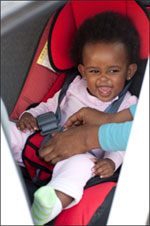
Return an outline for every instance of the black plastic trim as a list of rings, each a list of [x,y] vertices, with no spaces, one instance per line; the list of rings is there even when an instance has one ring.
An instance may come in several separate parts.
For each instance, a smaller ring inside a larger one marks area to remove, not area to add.
[[[104,226],[107,225],[108,215],[109,217],[110,209],[113,201],[114,193],[115,195],[116,186],[114,186],[108,194],[105,199],[101,206],[96,210],[96,211],[87,225],[99,226],[100,225]]]
[[[147,10],[145,5],[140,2],[142,1],[136,0],[135,1],[141,8],[145,13],[149,21],[150,21],[150,15],[148,11],[149,10]],[[150,6],[150,5],[149,4],[149,6]]]

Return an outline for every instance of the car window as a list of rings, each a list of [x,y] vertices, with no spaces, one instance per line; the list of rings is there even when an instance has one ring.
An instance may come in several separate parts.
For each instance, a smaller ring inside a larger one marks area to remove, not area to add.
[[[31,3],[33,1],[1,1],[1,18],[2,18],[8,15],[9,14],[14,12],[18,10],[22,7],[26,5]]]

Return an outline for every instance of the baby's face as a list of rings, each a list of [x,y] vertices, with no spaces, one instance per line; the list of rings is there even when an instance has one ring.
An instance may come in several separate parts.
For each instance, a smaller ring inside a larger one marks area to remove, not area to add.
[[[83,64],[80,64],[78,67],[79,70],[84,79],[87,81],[88,90],[91,95],[95,96],[102,101],[106,102],[111,100],[118,95],[123,88],[126,80],[130,79],[132,77],[130,67],[127,60],[127,55],[125,47],[122,43],[98,43],[92,44],[94,43],[88,43],[90,44],[86,44],[83,50]]]

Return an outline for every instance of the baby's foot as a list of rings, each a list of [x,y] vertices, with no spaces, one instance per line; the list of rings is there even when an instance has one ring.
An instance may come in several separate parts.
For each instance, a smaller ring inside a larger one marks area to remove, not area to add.
[[[55,205],[56,204],[57,196],[53,188],[49,186],[44,186],[40,188],[34,193],[34,201],[31,209],[35,225],[43,225],[50,221],[51,219],[52,212]]]

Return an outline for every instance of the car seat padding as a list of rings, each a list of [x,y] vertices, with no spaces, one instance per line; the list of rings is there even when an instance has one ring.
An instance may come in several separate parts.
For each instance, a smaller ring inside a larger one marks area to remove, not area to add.
[[[88,225],[92,217],[96,211],[104,202],[104,201],[109,193],[112,189],[112,188],[116,186],[116,183],[114,182],[106,182],[108,183],[104,183],[97,185],[94,186],[84,190],[83,196],[82,198],[78,204],[68,209],[62,211],[56,219],[55,224],[55,225]],[[101,223],[102,222],[99,222],[99,226]]]

